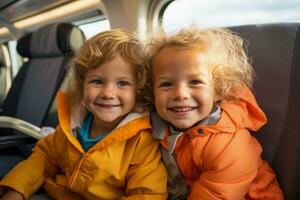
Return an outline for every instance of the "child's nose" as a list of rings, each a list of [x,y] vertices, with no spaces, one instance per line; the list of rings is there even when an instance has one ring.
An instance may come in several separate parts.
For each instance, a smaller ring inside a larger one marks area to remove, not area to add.
[[[179,85],[175,87],[175,91],[174,94],[175,92],[174,96],[175,100],[181,100],[188,99],[190,97],[190,93],[188,87],[187,87],[184,85]]]
[[[107,84],[103,86],[101,92],[101,97],[107,99],[115,98],[114,97],[115,93],[115,89],[113,85],[109,84]]]

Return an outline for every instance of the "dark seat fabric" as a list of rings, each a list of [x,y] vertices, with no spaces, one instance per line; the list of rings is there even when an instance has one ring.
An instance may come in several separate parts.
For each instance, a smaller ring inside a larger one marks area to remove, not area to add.
[[[10,116],[24,120],[39,127],[44,126],[56,127],[57,123],[56,105],[55,100],[56,93],[63,81],[67,70],[67,64],[74,53],[83,43],[85,39],[83,32],[77,27],[67,23],[61,23],[57,24],[50,24],[43,27],[32,33],[27,34],[19,39],[17,45],[17,50],[20,55],[29,59],[23,64],[14,80],[6,98],[3,104],[3,109],[2,116]],[[16,163],[23,159],[24,149],[28,149],[28,154],[32,148],[21,148],[22,152],[20,151],[15,151],[16,147],[20,150],[20,146],[29,146],[24,144],[33,144],[35,140],[15,130],[12,129],[0,128],[0,164],[0,178]],[[10,162],[12,166],[8,166]]]
[[[238,33],[248,42],[248,52],[257,76],[253,88],[259,104],[265,112],[268,118],[268,122],[259,132],[254,134],[263,146],[263,158],[267,160],[276,172],[280,184],[284,191],[287,200],[294,200],[299,199],[300,195],[300,94],[300,23],[282,23],[278,24],[250,25],[229,28]]]

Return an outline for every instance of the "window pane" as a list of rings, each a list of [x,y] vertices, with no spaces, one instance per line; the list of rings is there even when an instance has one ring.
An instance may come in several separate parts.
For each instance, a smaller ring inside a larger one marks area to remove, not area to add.
[[[94,22],[93,22],[80,25],[79,27],[84,33],[87,39],[98,33],[103,31],[108,30],[110,29],[110,25],[108,20],[102,20]]]
[[[17,41],[13,40],[8,42],[8,48],[11,60],[12,70],[12,77],[15,77],[23,63],[22,58],[18,53],[17,50]]]
[[[250,24],[270,23],[277,22],[300,22],[300,0],[227,0],[211,0],[207,1],[197,0],[175,0],[166,9],[162,17],[162,25],[165,31],[170,31],[175,30],[181,27],[189,25],[193,23],[202,27],[213,27],[228,26]]]

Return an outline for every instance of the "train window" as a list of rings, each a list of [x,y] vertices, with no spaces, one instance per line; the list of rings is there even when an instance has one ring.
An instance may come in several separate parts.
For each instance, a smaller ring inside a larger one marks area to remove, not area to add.
[[[8,42],[8,48],[11,60],[12,72],[12,77],[15,77],[21,66],[23,62],[22,58],[17,52],[17,41],[13,40],[12,40]]]
[[[107,19],[103,19],[103,20],[87,23],[80,25],[79,26],[79,27],[84,33],[87,39],[91,37],[99,32],[100,32],[111,29],[110,28],[110,25],[108,20]]]
[[[162,26],[165,31],[173,31],[181,27],[188,25],[192,23],[201,27],[213,27],[230,26],[250,24],[270,23],[281,22],[300,22],[300,0],[254,0],[250,1],[242,0],[228,0],[224,1],[216,0],[203,1],[195,0],[176,0],[162,8],[166,9],[161,11],[161,16]]]

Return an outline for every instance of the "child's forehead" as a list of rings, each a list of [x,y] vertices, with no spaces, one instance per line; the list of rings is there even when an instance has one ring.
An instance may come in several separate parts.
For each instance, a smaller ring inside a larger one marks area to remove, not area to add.
[[[125,59],[120,55],[119,54],[109,59],[93,68],[87,70],[87,73],[103,73],[114,74],[131,73],[136,70],[135,69],[134,66]]]
[[[199,73],[205,65],[202,61],[202,54],[201,50],[193,48],[194,49],[188,48],[190,49],[184,49],[172,47],[168,47],[161,50],[155,57],[153,61],[153,69],[154,73],[158,72],[161,73],[173,71],[171,72],[177,74],[190,72]]]
[[[200,61],[201,63],[201,58],[203,55],[204,54],[203,51],[197,48],[190,48],[170,47],[165,47],[158,52],[154,58],[153,63],[153,64],[160,63],[158,64],[163,64],[166,62],[177,62],[175,63],[185,62],[199,64]]]

